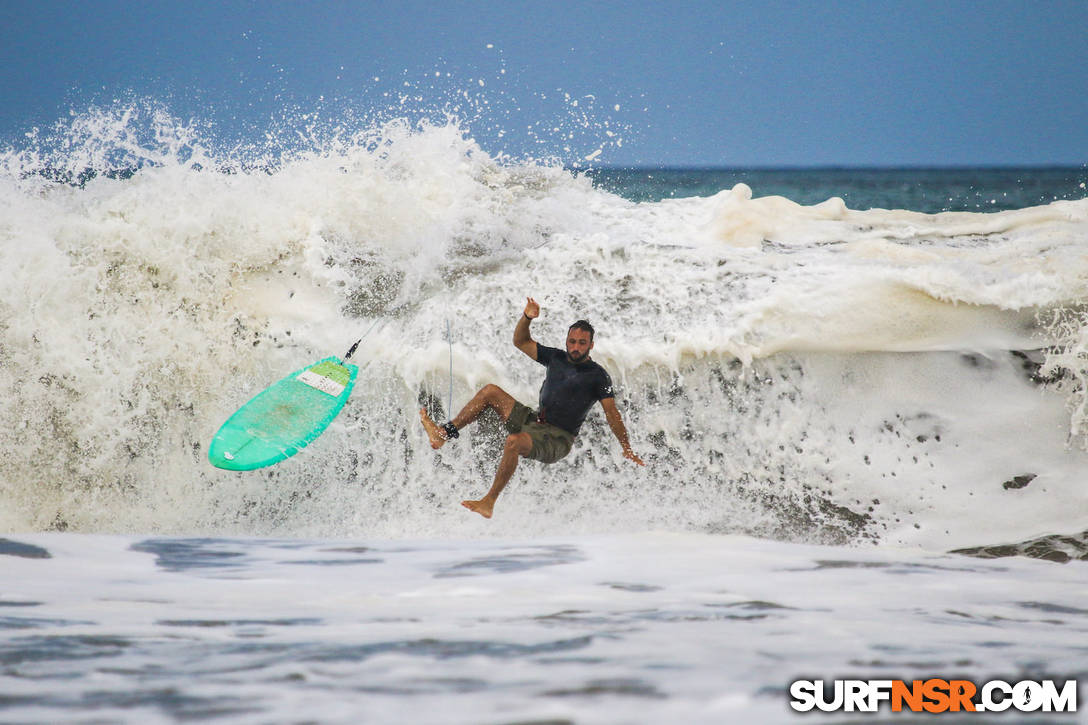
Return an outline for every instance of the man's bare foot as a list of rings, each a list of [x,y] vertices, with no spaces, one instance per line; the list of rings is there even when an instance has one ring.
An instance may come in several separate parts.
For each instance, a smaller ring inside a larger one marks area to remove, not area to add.
[[[436,424],[434,422],[426,412],[425,408],[420,408],[420,418],[430,441],[432,448],[437,449],[441,448],[447,441],[445,431]]]
[[[468,500],[462,502],[462,506],[481,515],[485,518],[490,519],[493,513],[494,502],[484,499],[476,501]]]

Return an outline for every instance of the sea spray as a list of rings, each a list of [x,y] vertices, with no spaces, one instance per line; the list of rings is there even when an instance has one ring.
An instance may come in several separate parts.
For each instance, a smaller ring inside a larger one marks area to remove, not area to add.
[[[8,151],[0,184],[4,264],[0,268],[1,485],[4,529],[311,536],[480,536],[664,530],[731,532],[809,542],[886,542],[947,549],[1081,529],[1085,453],[1068,443],[1078,432],[1078,385],[1024,369],[1072,368],[1081,322],[1059,330],[1044,321],[1077,309],[1084,297],[1086,201],[1070,201],[994,214],[925,215],[901,210],[854,211],[835,200],[809,207],[741,186],[706,197],[635,203],[593,187],[589,179],[555,166],[491,156],[460,126],[392,120],[266,157],[214,151],[200,129],[159,115],[76,117],[68,150]],[[570,458],[552,467],[523,463],[489,523],[466,516],[456,503],[487,490],[502,440],[497,420],[486,420],[437,453],[427,446],[414,412],[422,405],[448,415],[449,357],[454,358],[453,407],[490,381],[532,404],[544,372],[508,343],[514,323],[529,294],[543,303],[533,336],[557,346],[570,320],[588,317],[600,331],[593,356],[611,372],[642,470],[624,460],[601,415],[592,414]],[[261,388],[311,360],[340,352],[376,324],[356,356],[362,371],[353,399],[329,431],[297,457],[265,471],[239,475],[206,464],[206,444],[226,417]],[[459,331],[452,348],[444,338],[447,318]],[[1015,489],[1002,484],[1030,474],[1030,484]]]

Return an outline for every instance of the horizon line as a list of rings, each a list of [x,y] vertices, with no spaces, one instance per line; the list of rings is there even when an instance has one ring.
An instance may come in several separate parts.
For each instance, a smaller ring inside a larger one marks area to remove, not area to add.
[[[735,165],[699,164],[690,165],[676,164],[650,165],[648,164],[584,166],[564,164],[564,168],[574,171],[589,172],[601,171],[606,172],[622,171],[631,172],[650,171],[683,172],[734,171],[955,171],[959,170],[968,171],[982,170],[1009,171],[1021,170],[1088,171],[1088,162],[1078,164],[1043,163],[1035,164],[1009,164],[995,163],[973,164],[827,164]]]

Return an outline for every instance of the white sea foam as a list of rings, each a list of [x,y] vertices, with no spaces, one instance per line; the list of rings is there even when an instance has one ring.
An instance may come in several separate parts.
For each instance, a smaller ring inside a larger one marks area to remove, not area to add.
[[[209,151],[200,131],[161,115],[90,114],[72,123],[65,148],[30,143],[4,154],[0,179],[0,446],[0,529],[414,537],[667,529],[745,533],[806,541],[886,541],[941,548],[1078,530],[1085,505],[1083,302],[1088,278],[1088,200],[989,214],[850,210],[837,198],[809,207],[739,186],[710,197],[634,204],[558,167],[490,157],[457,125],[392,123],[334,136],[289,154],[262,157]],[[529,294],[542,302],[544,313],[532,332],[542,343],[559,344],[567,323],[588,316],[599,328],[595,357],[612,372],[636,448],[650,464],[639,470],[622,459],[599,413],[591,416],[570,460],[549,468],[524,463],[491,522],[467,518],[456,502],[487,488],[501,434],[486,423],[436,454],[428,448],[414,416],[421,402],[444,414],[449,358],[444,329],[452,323],[455,407],[486,382],[496,382],[527,403],[533,402],[543,372],[509,345],[512,328]],[[361,379],[345,412],[310,449],[273,469],[239,476],[207,465],[206,444],[227,415],[262,387],[315,358],[340,352],[376,322],[360,353]],[[1002,484],[1023,473],[1037,476],[1026,488],[1006,489]],[[84,174],[81,187],[51,182]],[[1031,381],[1037,364],[1050,385]]]

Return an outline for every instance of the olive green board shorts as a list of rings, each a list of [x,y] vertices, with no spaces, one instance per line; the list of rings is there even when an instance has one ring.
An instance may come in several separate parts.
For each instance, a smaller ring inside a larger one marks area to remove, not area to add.
[[[506,428],[511,434],[524,433],[528,434],[532,440],[532,450],[524,457],[548,464],[556,462],[568,455],[572,448],[575,436],[569,432],[550,424],[536,421],[537,414],[525,405],[515,401],[511,414],[505,423]]]

